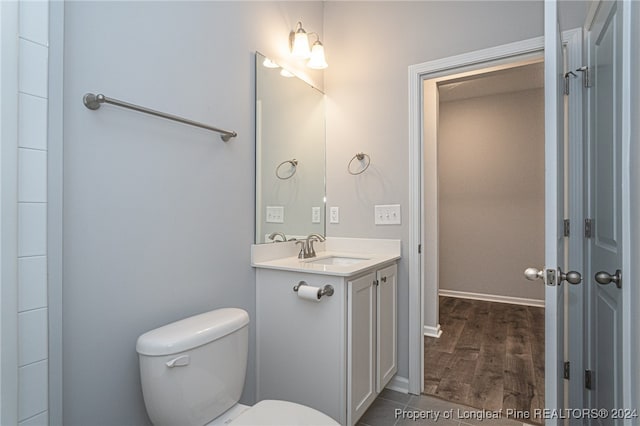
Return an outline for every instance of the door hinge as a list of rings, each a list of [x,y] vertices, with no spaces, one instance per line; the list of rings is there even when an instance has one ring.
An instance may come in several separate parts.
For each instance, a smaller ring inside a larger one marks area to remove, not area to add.
[[[591,75],[590,68],[587,66],[583,66],[575,70],[579,72],[583,73],[583,87],[588,88],[592,87],[591,79]]]
[[[564,361],[563,372],[563,378],[568,380],[569,378],[570,380],[570,363],[571,362],[567,361],[565,363]]]
[[[421,244],[419,244],[418,247],[418,253],[421,254]]]
[[[564,237],[569,237],[570,235],[570,220],[568,219],[564,219],[563,224],[563,233]]]
[[[592,382],[592,371],[590,370],[585,370],[585,388],[591,390],[592,388],[593,383]]]
[[[587,238],[592,238],[593,234],[593,220],[589,218],[586,218],[584,222],[584,237]]]
[[[575,78],[579,77],[573,71],[569,71],[564,74],[564,88],[563,92],[565,96],[570,94],[570,83],[571,77]]]

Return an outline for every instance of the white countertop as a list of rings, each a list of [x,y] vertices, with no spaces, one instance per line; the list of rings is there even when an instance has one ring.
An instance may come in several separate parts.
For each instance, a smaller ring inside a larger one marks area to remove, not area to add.
[[[400,254],[372,254],[345,252],[324,251],[317,253],[316,257],[305,259],[300,259],[296,256],[288,257],[265,261],[252,263],[253,267],[299,272],[338,276],[351,276],[386,263],[400,259]],[[331,257],[358,258],[364,259],[356,263],[342,265],[330,265],[313,262]]]
[[[298,259],[299,248],[293,241],[282,243],[253,245],[251,263],[253,267],[338,276],[351,276],[386,263],[394,261],[401,258],[401,240],[349,238],[328,237],[325,242],[316,242],[316,258]],[[345,258],[359,258],[363,260],[356,263],[327,265],[313,262],[333,256]]]

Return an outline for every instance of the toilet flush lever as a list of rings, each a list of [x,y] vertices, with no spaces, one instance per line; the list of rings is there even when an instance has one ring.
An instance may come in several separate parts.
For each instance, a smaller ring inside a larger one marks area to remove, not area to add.
[[[171,360],[167,362],[166,365],[169,368],[179,367],[186,366],[190,364],[190,356],[188,355],[183,355]]]

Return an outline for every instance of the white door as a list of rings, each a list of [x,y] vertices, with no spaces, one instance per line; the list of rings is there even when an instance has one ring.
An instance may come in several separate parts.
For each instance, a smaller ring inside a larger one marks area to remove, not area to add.
[[[376,322],[375,318],[376,298],[376,276],[373,272],[364,276],[348,282],[348,304],[347,349],[347,422],[351,426],[359,419],[377,396],[375,386],[375,356]]]
[[[377,311],[376,315],[377,321],[376,356],[376,392],[380,393],[390,381],[397,371],[397,266],[394,264],[377,272]]]
[[[622,260],[621,150],[622,146],[621,130],[622,68],[622,2],[601,2],[588,35],[589,66],[591,87],[588,91],[589,107],[589,216],[592,221],[592,234],[589,240],[587,264],[589,274],[584,281],[588,288],[589,308],[587,317],[589,324],[589,352],[587,365],[591,375],[591,383],[584,383],[589,389],[586,396],[591,408],[623,408],[622,393],[622,285],[629,284],[617,279],[622,275]],[[598,419],[595,424],[620,424],[612,419]]]

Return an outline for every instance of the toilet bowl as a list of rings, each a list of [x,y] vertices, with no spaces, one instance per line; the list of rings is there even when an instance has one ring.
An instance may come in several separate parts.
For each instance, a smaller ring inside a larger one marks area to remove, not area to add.
[[[238,404],[210,423],[206,426],[212,426],[232,424],[234,426],[319,426],[339,425],[332,418],[324,414],[319,411],[303,405],[287,401],[273,400],[264,400],[251,407]]]
[[[187,318],[145,333],[138,338],[136,348],[139,355],[140,370],[143,395],[147,412],[153,424],[157,426],[169,425],[194,426],[229,424],[236,426],[281,425],[311,426],[338,425],[332,418],[312,408],[288,401],[264,400],[251,407],[238,404],[243,389],[247,365],[249,316],[245,310],[234,308],[224,308]]]

